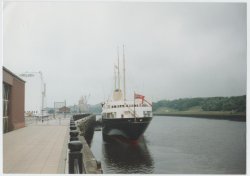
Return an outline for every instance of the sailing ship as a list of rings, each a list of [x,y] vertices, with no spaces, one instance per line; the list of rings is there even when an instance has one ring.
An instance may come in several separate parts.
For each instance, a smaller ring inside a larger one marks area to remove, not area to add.
[[[123,91],[121,90],[120,83],[120,79],[119,56],[119,50],[118,53],[118,66],[115,65],[114,72],[114,77],[115,82],[114,86],[113,97],[103,103],[102,104],[102,129],[103,137],[108,137],[113,136],[120,137],[131,140],[138,140],[146,130],[152,119],[153,114],[152,113],[152,104],[150,101],[146,100],[145,96],[134,92],[134,100],[127,100],[126,97],[125,71],[125,64],[124,45],[123,47]],[[117,79],[118,81],[118,88],[117,85]]]

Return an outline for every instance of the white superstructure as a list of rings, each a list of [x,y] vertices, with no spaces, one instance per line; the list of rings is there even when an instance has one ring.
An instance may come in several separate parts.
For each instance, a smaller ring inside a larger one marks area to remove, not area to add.
[[[135,101],[122,101],[124,100],[112,101],[114,100],[106,101],[103,105],[102,114],[104,118],[127,118],[146,117],[152,117],[152,106],[148,104],[150,103],[142,102],[142,100],[140,99],[135,99]]]
[[[123,92],[122,92],[120,84],[119,57],[119,51],[118,54],[118,66],[115,65],[114,75],[114,84],[115,82],[113,96],[111,100],[109,100],[105,101],[102,105],[102,117],[105,118],[126,118],[147,117],[152,117],[152,102],[145,99],[143,95],[135,94],[134,92],[134,100],[128,101],[130,100],[126,100],[126,95],[125,68],[125,64],[124,45],[123,48]],[[118,81],[118,86],[116,85],[117,83]]]

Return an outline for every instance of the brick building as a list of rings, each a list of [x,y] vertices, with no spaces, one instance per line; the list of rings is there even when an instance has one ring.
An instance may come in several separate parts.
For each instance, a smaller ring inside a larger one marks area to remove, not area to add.
[[[25,81],[20,78],[9,70],[4,67],[3,68],[3,88],[2,86],[3,92],[3,131],[4,133],[10,131],[21,128],[25,126],[24,113],[25,93]]]
[[[69,113],[70,112],[70,108],[69,108],[65,106],[60,108],[59,109],[59,113]]]

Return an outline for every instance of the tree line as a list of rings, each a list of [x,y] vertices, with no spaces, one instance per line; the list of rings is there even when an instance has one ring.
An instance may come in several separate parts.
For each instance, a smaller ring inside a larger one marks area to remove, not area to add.
[[[173,100],[162,100],[153,103],[153,111],[154,111],[161,107],[167,107],[182,111],[188,110],[190,108],[195,106],[199,106],[205,111],[229,111],[242,112],[246,112],[246,95],[242,95],[244,96],[221,97],[217,97],[199,98],[185,98]]]

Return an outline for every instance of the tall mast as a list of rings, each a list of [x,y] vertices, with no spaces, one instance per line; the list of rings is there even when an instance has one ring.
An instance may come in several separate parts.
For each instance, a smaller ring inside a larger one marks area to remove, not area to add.
[[[114,65],[114,90],[116,90],[116,78],[117,80],[116,75],[116,65]]]
[[[123,82],[124,88],[124,102],[126,99],[126,86],[125,73],[125,57],[124,48],[124,44],[123,46],[123,77],[124,75],[123,79],[124,83]]]
[[[120,91],[120,74],[119,67],[120,69],[119,64],[119,47],[117,47],[117,51],[118,59],[118,88]]]

